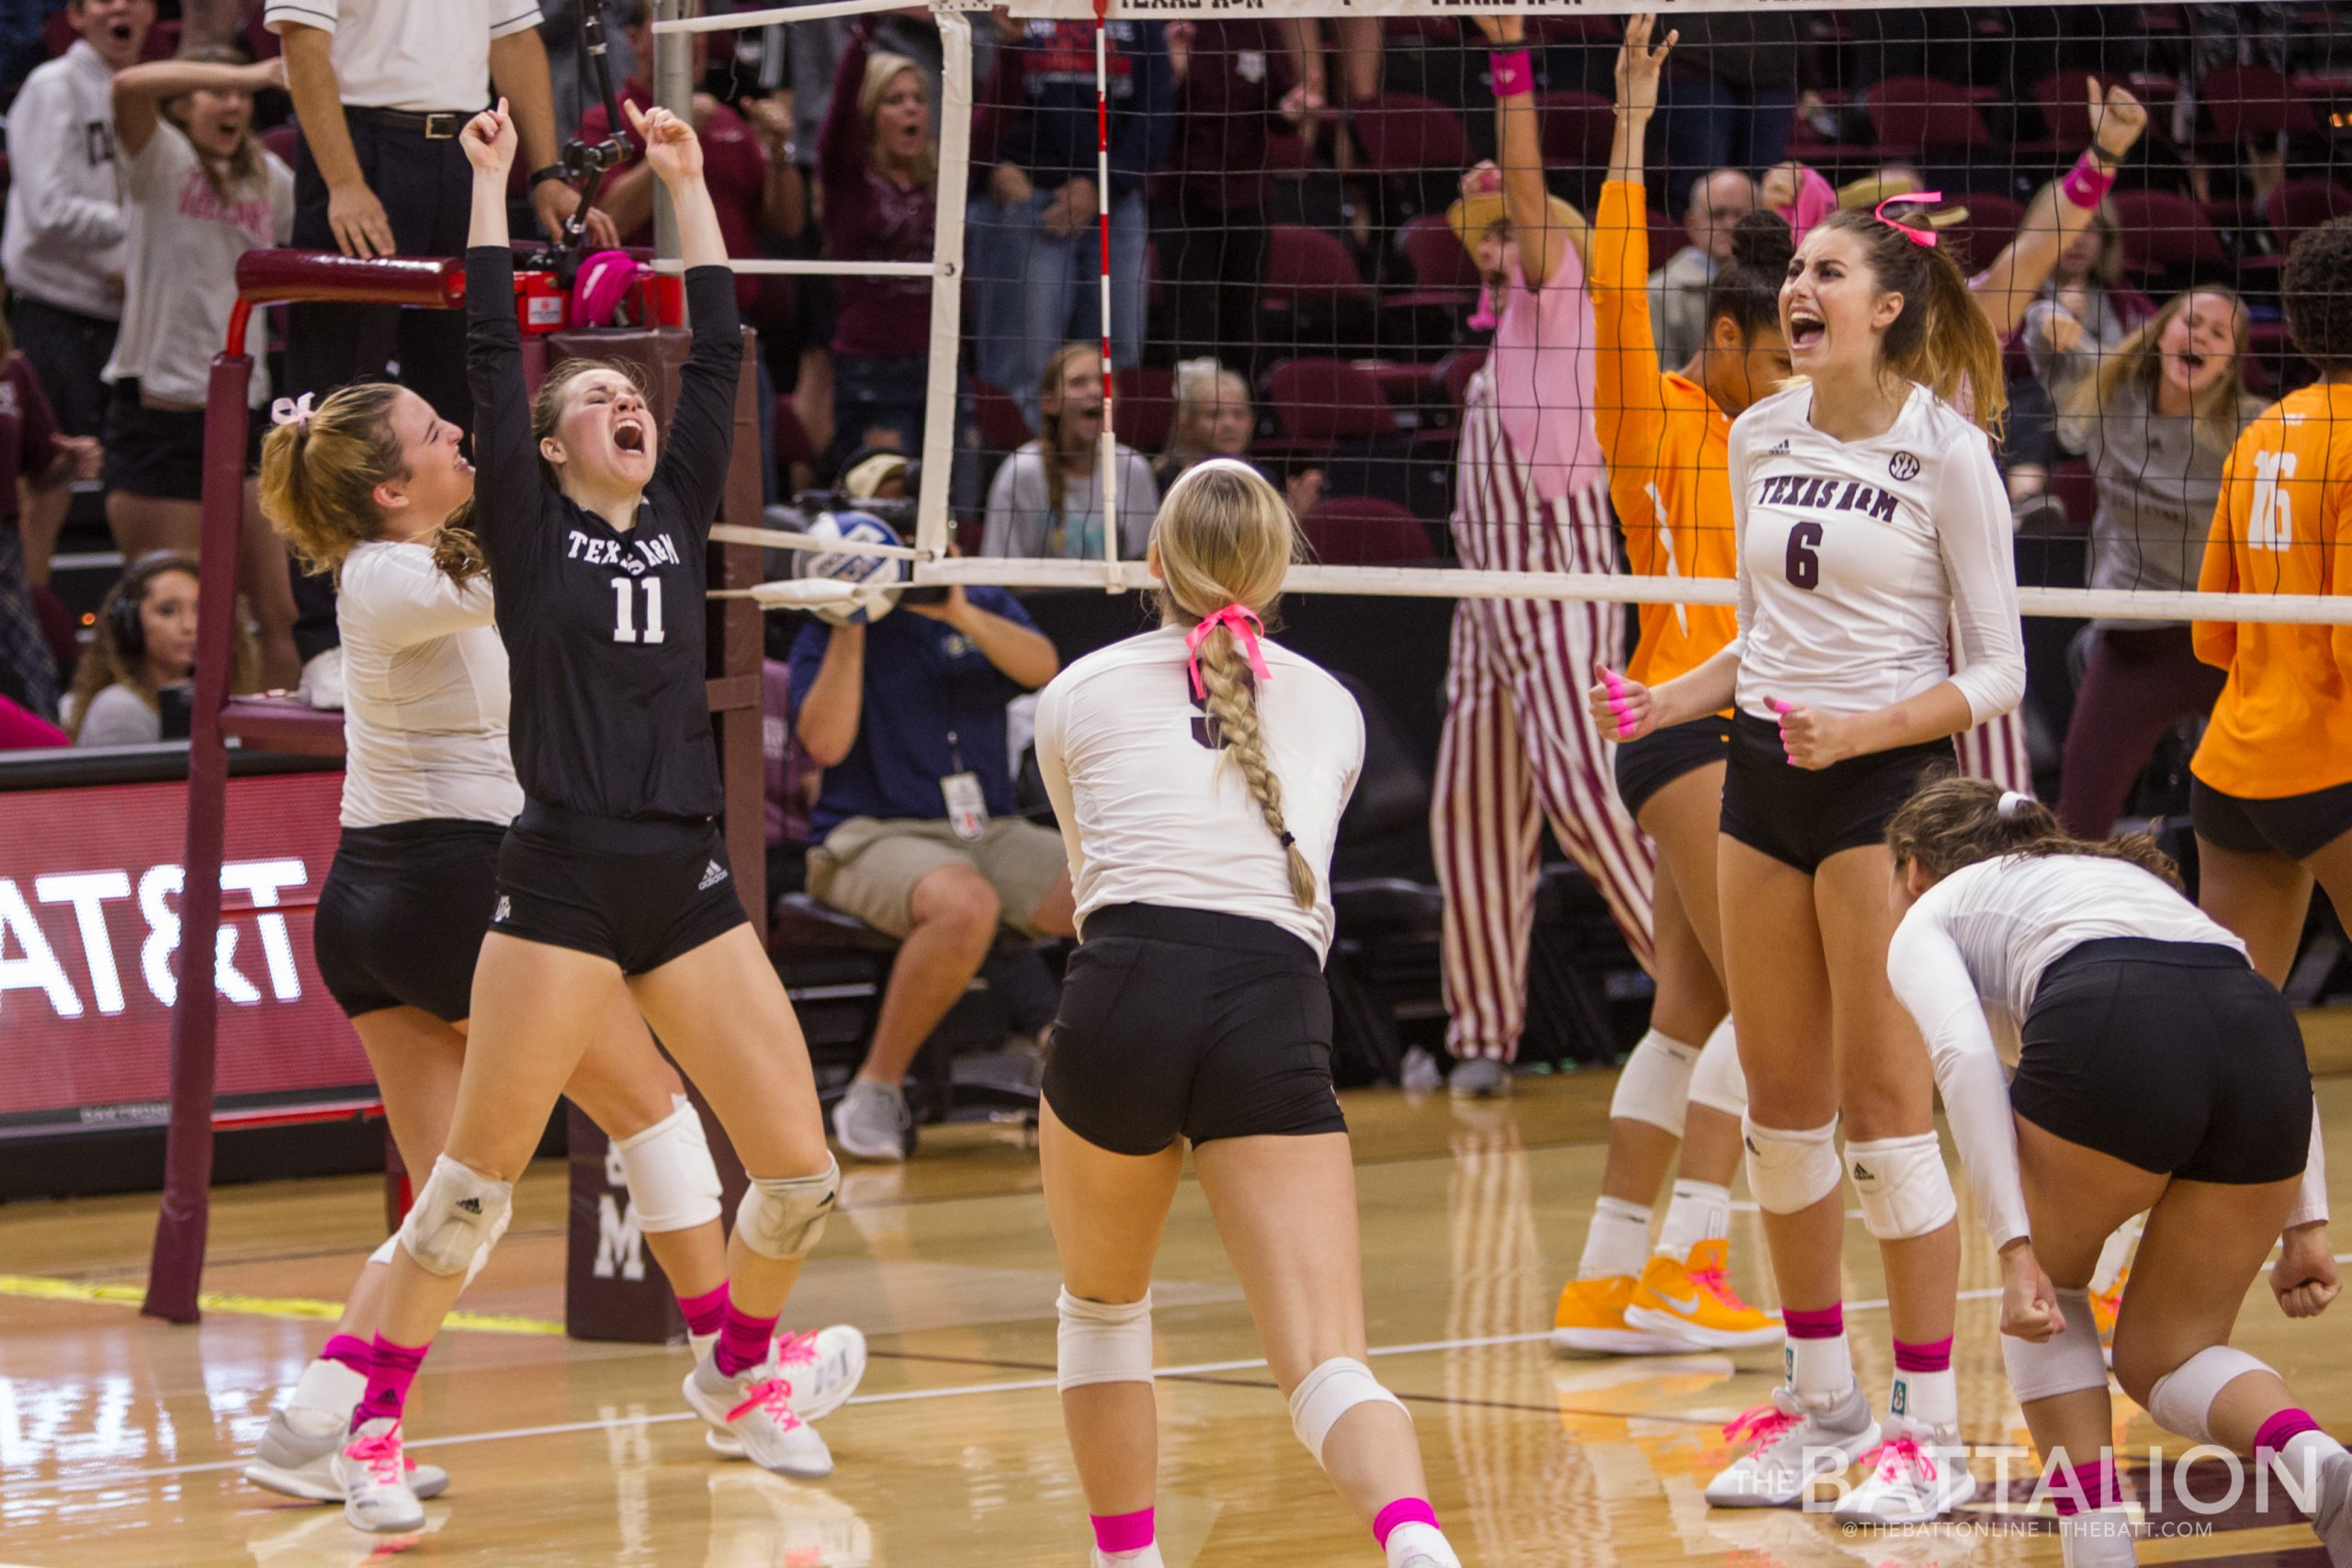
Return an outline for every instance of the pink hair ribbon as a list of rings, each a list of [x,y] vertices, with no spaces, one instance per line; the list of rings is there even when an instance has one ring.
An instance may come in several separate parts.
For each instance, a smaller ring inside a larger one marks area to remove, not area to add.
[[[314,412],[312,393],[306,392],[298,399],[278,398],[272,403],[273,424],[306,426]]]
[[[1263,634],[1263,624],[1256,613],[1238,604],[1231,604],[1204,617],[1185,636],[1192,687],[1197,698],[1205,698],[1205,689],[1199,668],[1197,650],[1201,643],[1218,626],[1227,627],[1240,647],[1256,680],[1261,683],[1271,682],[1271,673],[1261,653],[1260,639]]]
[[[1915,227],[1897,218],[1888,216],[1887,209],[1903,204],[1933,204],[1943,200],[1943,193],[1939,190],[1892,196],[1883,200],[1873,209],[1873,216],[1882,221],[1898,229],[1916,244],[1929,248],[1937,247],[1939,237],[1931,227]]]

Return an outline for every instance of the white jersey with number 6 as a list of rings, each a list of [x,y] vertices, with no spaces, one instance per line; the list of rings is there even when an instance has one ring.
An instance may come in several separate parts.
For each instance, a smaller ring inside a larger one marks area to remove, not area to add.
[[[1728,463],[1738,541],[1739,708],[1758,717],[1772,718],[1770,698],[1838,716],[1874,711],[1951,680],[1966,696],[1975,725],[2014,708],[2023,695],[2025,675],[2011,544],[2011,515],[1985,434],[1917,385],[1887,432],[1850,444],[1821,434],[1810,422],[1813,389],[1802,384],[1758,401],[1739,417],[1729,434]],[[1947,631],[1957,626],[1963,668],[1954,675]]]

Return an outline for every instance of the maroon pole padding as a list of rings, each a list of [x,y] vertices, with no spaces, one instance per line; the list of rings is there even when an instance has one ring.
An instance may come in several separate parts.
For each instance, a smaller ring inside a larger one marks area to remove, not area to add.
[[[398,305],[429,309],[456,309],[463,304],[464,276],[462,258],[356,258],[332,252],[283,249],[251,250],[238,259],[236,277],[240,294],[249,303],[337,302]]]
[[[244,487],[250,357],[225,354],[214,359],[209,387],[204,453],[196,685],[192,709],[176,997],[170,1042],[170,1106],[164,1179],[143,1314],[180,1323],[196,1322],[209,1215],[217,1008],[212,960],[220,914],[220,872],[224,851],[226,750],[220,716],[228,695]]]

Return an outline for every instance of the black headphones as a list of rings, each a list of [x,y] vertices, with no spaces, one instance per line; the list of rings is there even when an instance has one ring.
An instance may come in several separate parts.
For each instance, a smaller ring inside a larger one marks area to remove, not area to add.
[[[153,579],[171,570],[195,573],[193,558],[180,551],[156,550],[146,553],[130,562],[104,611],[119,658],[125,664],[134,666],[144,658],[146,650],[142,609],[147,588]]]

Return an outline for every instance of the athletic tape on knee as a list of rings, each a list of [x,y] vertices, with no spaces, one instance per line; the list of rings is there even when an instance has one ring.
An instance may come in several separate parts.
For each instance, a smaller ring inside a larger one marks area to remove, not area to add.
[[[827,1169],[816,1175],[796,1178],[752,1178],[737,1211],[737,1232],[752,1250],[775,1260],[795,1260],[812,1250],[836,1201],[839,1183],[838,1165],[829,1156]]]
[[[1150,1293],[1135,1303],[1110,1303],[1076,1297],[1064,1288],[1058,1294],[1057,1385],[1059,1391],[1098,1383],[1139,1382],[1148,1384],[1154,1381]]]
[[[423,1269],[445,1277],[463,1272],[503,1228],[503,1220],[511,1209],[513,1183],[491,1179],[445,1156],[437,1157],[424,1187],[418,1193],[399,1232],[402,1246]]]
[[[2066,1325],[2046,1342],[2035,1343],[2007,1335],[1999,1336],[2005,1364],[2016,1397],[2021,1404],[2107,1386],[2108,1371],[2086,1290],[2058,1290],[2054,1296]]]
[[[1726,1019],[1710,1036],[1702,1050],[1690,1081],[1689,1101],[1735,1118],[1744,1117],[1747,1105],[1747,1089],[1730,1020]]]
[[[1926,1236],[1951,1223],[1957,1215],[1957,1201],[1937,1134],[1929,1133],[1905,1137],[1847,1142],[1847,1164],[1858,1194],[1867,1231],[1881,1242]]]
[[[1402,1403],[1378,1382],[1362,1361],[1348,1358],[1333,1358],[1316,1367],[1295,1389],[1288,1401],[1295,1435],[1320,1464],[1328,1435],[1342,1416],[1358,1404],[1385,1402],[1409,1416]]]
[[[1842,1168],[1835,1145],[1836,1121],[1813,1129],[1785,1130],[1759,1126],[1749,1117],[1743,1117],[1743,1135],[1747,1179],[1752,1195],[1763,1212],[1790,1214],[1812,1207],[1838,1190]]]
[[[2147,1404],[2148,1413],[2163,1428],[2202,1443],[2213,1441],[2208,1423],[2212,1404],[2228,1383],[2247,1373],[2271,1371],[2266,1363],[2245,1352],[2227,1346],[2214,1346],[2200,1351],[2153,1384]]]
[[[370,1264],[389,1265],[400,1245],[400,1232],[396,1231],[387,1236],[369,1256],[367,1261]]]
[[[721,1185],[699,1116],[691,1104],[681,1098],[671,1115],[614,1144],[641,1231],[653,1234],[688,1230],[718,1219],[721,1213]]]
[[[1658,1128],[1679,1139],[1682,1135],[1692,1072],[1700,1054],[1697,1049],[1651,1030],[1638,1042],[1622,1069],[1611,1101],[1610,1117],[1641,1122]]]

